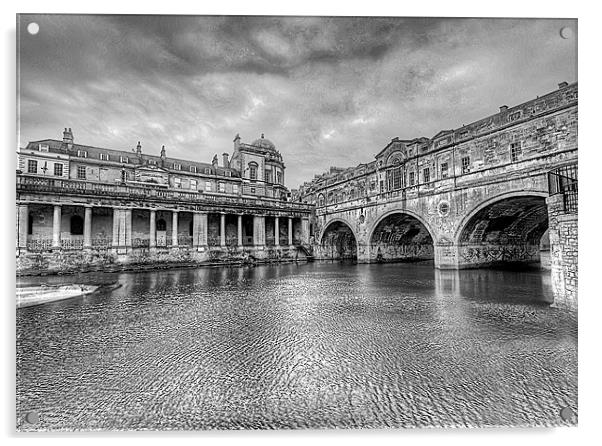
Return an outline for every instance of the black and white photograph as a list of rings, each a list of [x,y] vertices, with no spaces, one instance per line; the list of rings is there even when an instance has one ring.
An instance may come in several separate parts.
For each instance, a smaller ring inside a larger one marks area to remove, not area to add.
[[[565,18],[306,15],[205,15],[22,13],[16,15],[16,135],[14,212],[15,238],[16,317],[16,433],[58,432],[456,428],[575,428],[578,424],[578,19],[568,12]]]

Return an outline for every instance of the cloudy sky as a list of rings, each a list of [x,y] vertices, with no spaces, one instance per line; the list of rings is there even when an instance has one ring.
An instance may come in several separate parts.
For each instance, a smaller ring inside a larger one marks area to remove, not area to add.
[[[22,15],[19,32],[20,53],[20,146],[32,140],[62,137],[62,128],[72,127],[76,142],[109,148],[130,150],[140,139],[144,152],[158,154],[163,144],[171,156],[210,162],[215,153],[231,152],[233,137],[238,133],[249,144],[263,132],[281,150],[287,167],[286,184],[293,188],[331,166],[346,167],[369,161],[394,137],[409,139],[421,136],[432,137],[441,129],[455,128],[496,112],[501,104],[511,106],[554,90],[560,81],[577,81],[577,24],[571,20],[264,17]],[[39,23],[39,32],[32,36],[26,31],[29,22]],[[563,26],[574,32],[561,34]]]

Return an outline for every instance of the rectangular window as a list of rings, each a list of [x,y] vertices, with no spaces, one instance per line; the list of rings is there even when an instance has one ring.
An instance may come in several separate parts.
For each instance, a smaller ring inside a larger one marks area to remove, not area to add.
[[[441,163],[440,167],[441,171],[441,178],[447,178],[448,176],[448,163],[446,162],[442,163]]]
[[[409,178],[408,183],[409,181],[409,186],[413,186],[415,183],[415,174],[414,172],[410,172],[409,174]]]
[[[77,169],[77,179],[86,179],[86,167],[84,166],[78,166]]]
[[[236,194],[239,192],[239,188],[237,184],[234,184],[233,187],[233,193],[237,193]]]
[[[206,191],[210,191],[212,190],[211,186],[211,182],[210,181],[206,181],[205,185],[205,189]]]
[[[108,161],[110,159],[108,154],[104,153],[101,153],[99,154],[100,160]]]
[[[272,183],[272,171],[267,169],[265,171],[265,181],[268,183]]]
[[[393,189],[397,190],[401,188],[402,187],[401,176],[401,167],[397,167],[393,169]]]
[[[193,179],[191,179],[190,182],[190,189],[191,189],[196,191],[197,189],[197,180]]]
[[[179,178],[174,178],[174,184],[175,188],[181,188],[181,179]]]
[[[189,171],[190,169],[190,172],[196,173],[197,171],[197,170],[196,166],[190,166]]]
[[[28,160],[27,168],[27,172],[30,173],[37,173],[37,169],[38,163],[36,160]]]
[[[257,168],[253,166],[251,166],[250,169],[250,179],[252,180],[256,180],[257,178]]]
[[[120,156],[120,162],[123,163],[129,163],[129,158],[126,156]]]
[[[83,150],[78,150],[77,153],[77,157],[87,158],[87,151]]]
[[[231,177],[231,171],[227,170],[225,172],[225,176],[230,177]]]
[[[254,187],[250,189],[251,193],[251,194],[255,194],[256,193],[256,189]]]
[[[63,176],[63,164],[57,163],[55,163],[54,166],[54,175],[57,176]]]
[[[423,175],[424,183],[426,183],[430,182],[430,168],[424,168],[423,171]]]
[[[218,185],[218,188],[219,192],[225,192],[225,184],[222,182],[221,181]]]
[[[470,172],[470,157],[468,156],[461,158],[462,174],[465,174]]]
[[[174,169],[177,170],[181,170],[181,164],[177,163],[174,163],[173,166]]]
[[[380,180],[380,193],[384,193],[384,180]]]
[[[48,152],[49,150],[49,145],[45,144],[39,144],[39,150],[42,152]]]
[[[204,173],[207,174],[211,174],[211,169],[209,168],[205,168]]]
[[[511,162],[513,163],[518,161],[522,154],[522,151],[521,142],[510,143],[510,152]]]

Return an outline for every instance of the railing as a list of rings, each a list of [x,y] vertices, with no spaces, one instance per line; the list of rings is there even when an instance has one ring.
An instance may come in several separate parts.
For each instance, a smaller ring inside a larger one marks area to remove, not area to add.
[[[196,204],[233,205],[240,207],[266,207],[285,210],[308,212],[312,210],[312,205],[302,203],[290,202],[263,197],[259,198],[253,198],[233,196],[214,195],[197,192],[171,189],[167,190],[145,186],[122,184],[117,185],[102,183],[97,183],[81,180],[51,178],[25,174],[17,174],[16,179],[16,190],[22,192],[50,192],[60,194],[71,193],[129,198],[134,199],[146,199],[153,198],[168,201],[183,201]]]
[[[561,194],[563,195],[564,205],[564,211],[568,213],[576,213],[578,206],[578,167],[576,163],[558,168],[552,171],[548,172],[548,178],[549,192],[550,196]]]

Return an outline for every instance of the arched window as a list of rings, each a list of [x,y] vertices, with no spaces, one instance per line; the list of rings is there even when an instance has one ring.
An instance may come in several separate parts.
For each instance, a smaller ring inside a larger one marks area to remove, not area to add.
[[[73,235],[83,235],[84,229],[84,223],[83,218],[77,215],[75,215],[71,217],[70,222],[70,233]]]
[[[255,162],[251,162],[250,164],[249,162],[249,178],[252,180],[257,180],[257,170],[258,166]]]
[[[324,195],[320,194],[318,200],[319,206],[321,207],[325,205],[325,200]]]
[[[166,221],[163,219],[159,219],[156,223],[156,230],[159,231],[166,231]]]

